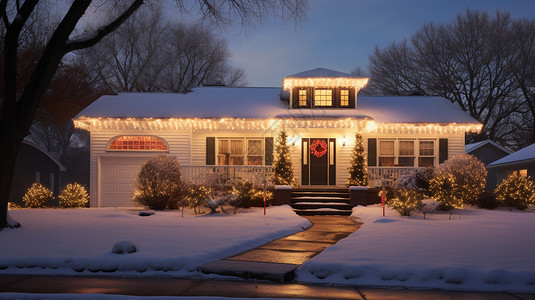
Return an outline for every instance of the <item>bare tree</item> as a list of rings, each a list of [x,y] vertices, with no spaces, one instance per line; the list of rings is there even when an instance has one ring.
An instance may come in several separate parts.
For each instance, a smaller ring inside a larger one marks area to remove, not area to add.
[[[83,35],[76,37],[76,29],[81,19],[93,1],[83,0],[74,0],[67,5],[59,23],[52,26],[51,35],[47,39],[43,51],[35,61],[29,79],[25,82],[20,82],[18,76],[20,69],[18,56],[22,38],[22,34],[37,6],[39,0],[0,0],[0,18],[3,54],[3,84],[0,97],[0,172],[0,230],[14,224],[7,224],[7,208],[14,170],[16,157],[22,141],[28,133],[38,108],[55,73],[65,54],[94,46],[123,23],[143,4],[143,0],[132,0],[129,5],[109,22],[105,22],[95,30],[89,31]],[[191,5],[182,1],[176,1],[181,7],[191,7],[202,13],[204,17],[209,18],[222,22],[237,17],[243,24],[247,24],[256,19],[263,18],[268,12],[286,11],[296,16],[302,15],[303,0],[282,0],[260,1],[234,0],[221,1],[217,0],[203,0],[193,1],[195,5]],[[92,15],[97,16],[103,12],[96,6],[95,11]]]
[[[407,41],[393,44],[383,49],[377,48],[370,58],[371,85],[374,91],[385,94],[409,94],[420,90],[429,95],[440,95],[455,104],[485,125],[480,135],[471,137],[472,141],[490,138],[505,144],[510,143],[515,128],[511,126],[513,120],[518,118],[522,104],[518,96],[518,86],[514,79],[515,49],[510,46],[516,42],[523,43],[522,38],[518,38],[513,34],[516,21],[512,20],[508,13],[497,12],[493,17],[483,12],[467,10],[465,14],[460,14],[452,23],[443,25],[427,24]]]

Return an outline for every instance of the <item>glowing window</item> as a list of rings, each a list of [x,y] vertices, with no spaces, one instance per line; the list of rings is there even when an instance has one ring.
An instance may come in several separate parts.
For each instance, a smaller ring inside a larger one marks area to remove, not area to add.
[[[108,150],[113,151],[168,151],[168,146],[166,142],[162,139],[158,137],[152,136],[119,136],[112,140],[108,147]]]
[[[345,89],[343,89],[339,92],[341,92],[340,97],[340,106],[349,106],[349,90]]]
[[[263,165],[264,160],[263,147],[263,140],[259,138],[246,138],[237,137],[235,138],[218,138],[218,165]]]
[[[379,166],[394,166],[395,162],[394,141],[380,141],[379,144]]]
[[[527,171],[527,169],[522,169],[518,171],[518,174],[523,177],[527,177],[528,176]]]
[[[307,106],[307,91],[303,89],[299,90],[299,106],[303,107],[306,106]]]
[[[317,107],[327,107],[332,106],[332,90],[328,89],[317,89],[315,90],[314,99],[314,105]]]

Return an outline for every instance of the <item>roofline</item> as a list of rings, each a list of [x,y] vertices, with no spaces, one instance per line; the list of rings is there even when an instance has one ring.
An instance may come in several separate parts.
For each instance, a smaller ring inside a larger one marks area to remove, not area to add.
[[[511,154],[514,152],[502,146],[490,139],[488,139],[483,141],[482,141],[476,146],[470,150],[470,152],[474,151],[489,143],[495,146],[501,150],[509,154]],[[469,145],[471,145],[469,144],[467,145],[465,145],[465,147]]]
[[[61,162],[54,157],[45,149],[41,146],[33,142],[27,140],[23,140],[23,144],[24,143],[37,149],[47,156],[59,167],[59,171],[66,171],[66,169]]]
[[[494,162],[486,166],[490,168],[508,166],[512,166],[522,164],[528,162],[535,162],[535,158],[529,158],[527,159],[519,160],[515,161],[502,163],[498,164],[494,164]]]

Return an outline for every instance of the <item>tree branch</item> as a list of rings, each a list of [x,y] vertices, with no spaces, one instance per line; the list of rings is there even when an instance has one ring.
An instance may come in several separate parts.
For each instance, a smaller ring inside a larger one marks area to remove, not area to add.
[[[85,39],[80,39],[67,42],[65,47],[64,52],[65,53],[90,47],[96,44],[106,36],[112,32],[116,29],[123,23],[143,4],[143,0],[136,0],[131,4],[127,10],[114,20],[105,26],[100,28],[95,32],[93,36]]]

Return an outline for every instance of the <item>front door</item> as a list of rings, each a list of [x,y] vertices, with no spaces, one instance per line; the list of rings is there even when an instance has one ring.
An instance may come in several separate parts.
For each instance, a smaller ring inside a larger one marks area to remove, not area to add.
[[[336,143],[336,139],[330,138],[302,138],[302,185],[335,185],[335,155],[336,151],[335,147]]]

